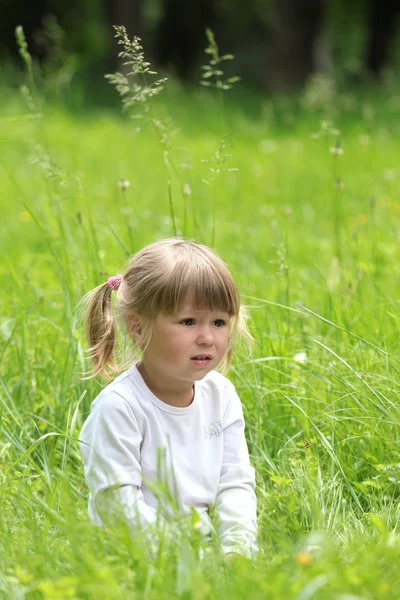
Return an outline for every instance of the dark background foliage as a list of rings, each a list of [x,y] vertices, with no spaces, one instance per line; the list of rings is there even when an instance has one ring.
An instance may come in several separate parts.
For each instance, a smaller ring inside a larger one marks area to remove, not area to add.
[[[313,72],[321,72],[347,84],[370,78],[379,78],[386,73],[393,73],[400,65],[399,23],[400,3],[395,0],[252,0],[98,0],[3,0],[1,7],[0,30],[0,53],[3,63],[15,62],[18,57],[14,34],[16,25],[23,25],[32,52],[44,63],[53,65],[64,56],[75,56],[74,68],[88,78],[115,66],[116,47],[113,37],[112,24],[124,24],[130,35],[138,35],[143,39],[146,55],[160,68],[164,68],[186,82],[198,79],[198,67],[202,62],[206,27],[213,29],[222,52],[235,53],[235,74],[240,75],[248,84],[263,89],[289,89],[301,87]]]

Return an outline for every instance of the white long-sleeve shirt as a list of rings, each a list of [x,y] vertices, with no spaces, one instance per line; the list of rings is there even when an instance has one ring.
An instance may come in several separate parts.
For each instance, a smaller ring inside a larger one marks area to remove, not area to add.
[[[250,464],[244,430],[245,426],[241,402],[232,383],[218,372],[212,371],[194,384],[195,390],[193,402],[185,408],[168,405],[150,392],[135,364],[105,388],[92,403],[91,410],[80,434],[80,447],[84,465],[84,471],[89,489],[89,515],[94,524],[103,525],[98,509],[104,491],[117,486],[126,517],[132,521],[133,513],[138,514],[142,525],[155,523],[160,510],[167,519],[173,516],[172,508],[158,502],[152,484],[162,481],[169,487],[180,510],[188,513],[192,506],[199,514],[202,523],[211,523],[208,514],[209,506],[214,507],[219,525],[218,534],[224,553],[237,552],[252,558],[257,551],[257,532],[255,484],[255,470]]]

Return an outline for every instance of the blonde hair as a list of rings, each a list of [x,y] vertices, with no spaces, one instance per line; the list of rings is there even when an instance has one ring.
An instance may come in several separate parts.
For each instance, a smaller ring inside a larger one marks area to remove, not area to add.
[[[172,315],[180,311],[189,292],[193,295],[195,310],[207,309],[227,312],[231,317],[227,350],[219,366],[224,374],[228,370],[232,357],[233,343],[237,332],[249,346],[253,338],[246,328],[247,312],[241,307],[238,289],[225,263],[210,248],[192,241],[172,238],[159,241],[146,246],[130,259],[117,291],[117,313],[122,319],[131,335],[133,344],[133,353],[140,349],[144,352],[151,338],[154,321],[159,314]],[[119,373],[124,367],[118,365],[115,358],[116,330],[116,316],[112,304],[112,288],[105,282],[86,294],[78,306],[83,309],[87,340],[89,347],[87,351],[91,359],[93,368],[89,373],[89,377],[100,375],[107,380],[111,379],[111,374]],[[138,336],[133,336],[135,330]]]

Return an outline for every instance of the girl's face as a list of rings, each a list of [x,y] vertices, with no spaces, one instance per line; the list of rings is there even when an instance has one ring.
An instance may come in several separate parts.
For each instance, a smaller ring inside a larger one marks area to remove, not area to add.
[[[187,297],[182,309],[177,315],[171,316],[160,315],[156,318],[151,339],[143,355],[143,362],[155,372],[167,380],[191,382],[202,379],[205,375],[219,364],[227,351],[229,335],[230,316],[227,312],[204,310],[194,310],[191,298]]]

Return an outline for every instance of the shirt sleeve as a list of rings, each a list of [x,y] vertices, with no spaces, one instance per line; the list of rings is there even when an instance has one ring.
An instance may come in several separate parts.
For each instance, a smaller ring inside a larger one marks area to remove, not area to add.
[[[160,538],[169,539],[176,539],[180,534],[179,530],[172,524],[166,521],[159,512],[145,502],[141,489],[135,486],[129,485],[125,485],[106,489],[99,492],[97,496],[97,507],[105,524],[111,527],[118,522],[117,520],[120,515],[128,526],[134,540],[140,540],[140,533],[145,534],[144,541],[146,549],[152,553],[154,558],[157,554],[157,550]]]
[[[257,505],[255,491],[255,469],[250,465],[248,449],[244,432],[245,426],[241,402],[235,390],[232,389],[230,399],[224,415],[223,424],[224,447],[222,464],[215,506],[219,526],[218,532],[222,548],[224,553],[235,552],[251,558],[255,556],[258,550],[257,537],[257,520],[256,511]]]
[[[140,461],[140,446],[142,437],[137,420],[131,408],[125,399],[115,393],[99,399],[93,406],[80,434],[80,448],[84,465],[84,473],[92,499],[103,521],[118,507],[122,509],[132,530],[137,526],[145,527],[164,520],[153,507],[146,504],[141,489],[142,479]]]

